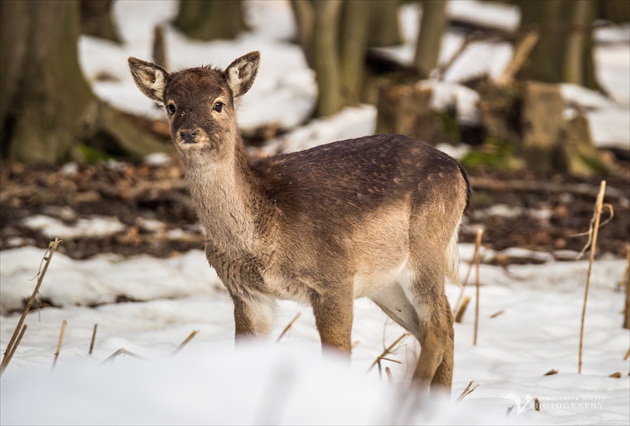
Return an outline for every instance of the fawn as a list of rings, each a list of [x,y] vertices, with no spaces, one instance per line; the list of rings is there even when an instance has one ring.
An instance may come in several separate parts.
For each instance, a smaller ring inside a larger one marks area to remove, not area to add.
[[[165,107],[173,141],[183,166],[193,202],[206,233],[205,253],[233,300],[236,339],[267,334],[272,326],[276,297],[311,303],[322,345],[350,355],[354,298],[366,296],[376,303],[384,312],[418,339],[422,349],[412,381],[423,386],[451,388],[453,368],[453,319],[444,289],[446,275],[456,282],[458,229],[471,192],[465,172],[454,159],[425,143],[400,135],[376,135],[326,144],[308,150],[249,161],[237,125],[235,99],[250,90],[256,76],[260,60],[259,52],[251,52],[235,60],[224,70],[204,66],[171,73],[149,62],[129,57],[130,70],[137,86],[146,96]]]

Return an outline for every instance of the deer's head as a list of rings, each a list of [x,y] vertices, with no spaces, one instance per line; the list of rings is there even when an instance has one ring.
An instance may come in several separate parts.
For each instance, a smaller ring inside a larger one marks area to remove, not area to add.
[[[136,85],[146,96],[164,107],[169,121],[172,139],[178,151],[184,156],[202,151],[211,155],[217,159],[222,158],[230,152],[237,137],[237,131],[234,100],[248,91],[252,85],[256,76],[260,59],[260,53],[255,51],[238,58],[223,71],[207,66],[192,68],[170,74],[158,65],[130,57],[129,66]]]

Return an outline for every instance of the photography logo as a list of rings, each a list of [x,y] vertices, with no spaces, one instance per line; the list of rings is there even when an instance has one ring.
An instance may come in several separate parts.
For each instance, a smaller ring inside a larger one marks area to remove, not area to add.
[[[521,398],[520,396],[512,394],[504,394],[503,398],[511,400],[514,402],[514,406],[517,414],[521,414],[527,407],[531,406],[532,400],[532,396],[529,394],[524,397],[526,398]]]

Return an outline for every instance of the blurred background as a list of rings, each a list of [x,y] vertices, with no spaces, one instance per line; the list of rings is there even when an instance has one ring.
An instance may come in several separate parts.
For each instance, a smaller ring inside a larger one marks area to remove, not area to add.
[[[224,67],[247,51],[261,50],[262,62],[258,79],[239,107],[239,124],[252,157],[295,151],[328,142],[376,133],[400,133],[427,141],[459,159],[470,174],[475,193],[462,239],[471,242],[478,227],[486,228],[485,243],[498,252],[515,246],[550,253],[557,259],[574,258],[586,241],[574,235],[587,231],[601,178],[608,181],[607,200],[614,208],[615,218],[601,230],[600,252],[626,257],[630,232],[630,3],[624,0],[548,0],[544,1],[404,0],[199,0],[139,1],[106,0],[48,1],[1,1],[0,56],[1,249],[32,245],[47,247],[53,228],[72,227],[65,235],[64,251],[75,259],[105,252],[170,256],[202,245],[202,238],[171,143],[164,113],[137,90],[126,67],[128,55],[158,63],[170,71],[206,64]],[[492,258],[495,263],[538,262],[533,254],[518,258],[506,254]]]

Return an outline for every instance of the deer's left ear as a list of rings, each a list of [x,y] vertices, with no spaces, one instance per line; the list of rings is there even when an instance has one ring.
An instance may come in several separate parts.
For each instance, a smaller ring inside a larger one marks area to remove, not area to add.
[[[161,104],[163,103],[164,91],[169,78],[169,75],[167,71],[155,64],[131,57],[128,60],[129,67],[135,83],[142,93],[154,101]]]
[[[260,61],[260,53],[257,51],[253,51],[233,61],[225,70],[227,81],[233,93],[233,97],[237,97],[243,95],[250,89],[256,77]]]

